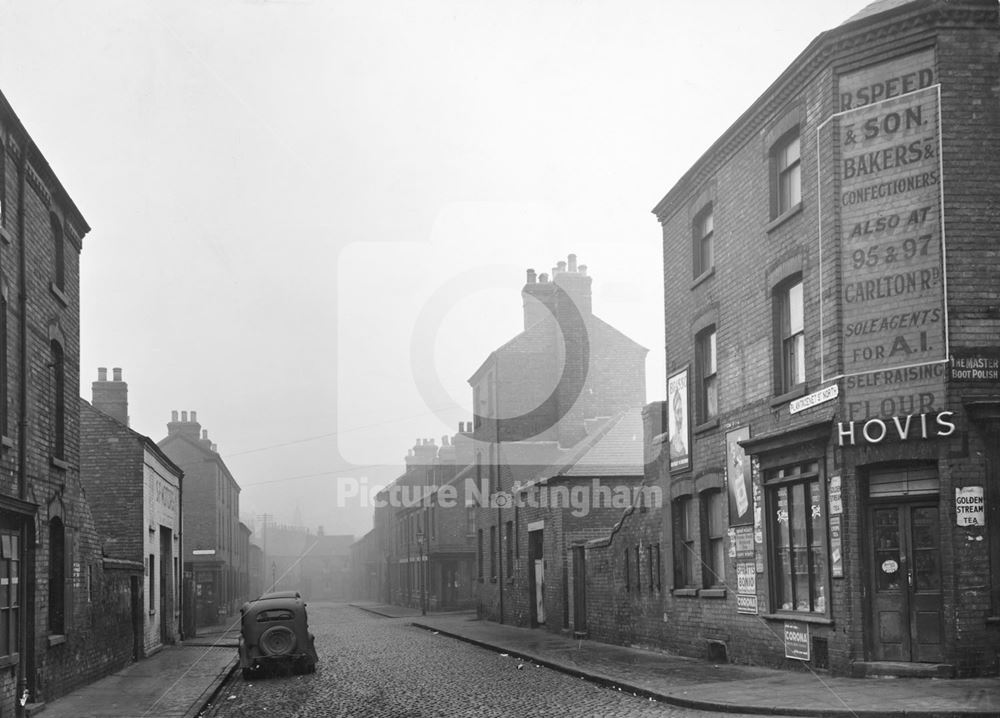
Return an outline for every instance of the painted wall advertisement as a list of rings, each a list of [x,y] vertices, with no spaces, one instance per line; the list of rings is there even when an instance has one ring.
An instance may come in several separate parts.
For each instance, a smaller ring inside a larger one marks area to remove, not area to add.
[[[947,322],[943,219],[941,206],[942,178],[939,96],[933,50],[926,50],[839,77],[840,110],[820,128],[820,142],[828,151],[820,169],[826,181],[833,172],[835,195],[822,201],[832,201],[839,217],[839,258],[843,279],[840,291],[843,401],[848,422],[862,422],[870,418],[929,414],[940,408],[948,367]],[[826,259],[833,260],[832,248],[838,245],[830,227],[821,227],[821,249]],[[824,356],[824,375],[835,374],[834,358]]]
[[[690,466],[690,427],[688,407],[689,403],[688,382],[689,370],[686,368],[669,377],[667,385],[668,399],[667,413],[669,440],[669,462],[671,471],[687,470]]]
[[[754,506],[750,459],[739,442],[748,439],[750,435],[749,426],[726,432],[726,476],[729,498],[729,511],[730,525],[752,525],[754,521]]]

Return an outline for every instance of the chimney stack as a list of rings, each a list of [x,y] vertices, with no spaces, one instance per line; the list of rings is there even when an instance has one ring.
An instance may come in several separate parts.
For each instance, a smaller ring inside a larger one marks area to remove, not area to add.
[[[115,368],[113,381],[107,381],[107,368],[101,367],[98,371],[98,380],[92,383],[92,403],[95,408],[127,426],[129,425],[127,392],[127,384],[122,379],[122,368]]]
[[[172,419],[168,424],[168,436],[182,435],[196,442],[201,441],[201,427],[197,420],[197,411],[190,411],[190,421],[188,417],[189,411],[180,411],[180,421],[176,420],[178,412],[176,410],[171,413]]]

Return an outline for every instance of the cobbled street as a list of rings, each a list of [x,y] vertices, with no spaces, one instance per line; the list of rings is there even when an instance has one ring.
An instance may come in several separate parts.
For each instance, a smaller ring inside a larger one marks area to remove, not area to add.
[[[535,717],[540,716],[658,716],[706,716],[710,714],[658,703],[481,648],[409,625],[413,619],[381,617],[347,605],[311,604],[309,619],[320,661],[315,675],[277,675],[245,682],[238,671],[223,685],[215,703],[203,715],[207,718],[267,716],[282,718],[346,716],[354,717],[499,716]]]

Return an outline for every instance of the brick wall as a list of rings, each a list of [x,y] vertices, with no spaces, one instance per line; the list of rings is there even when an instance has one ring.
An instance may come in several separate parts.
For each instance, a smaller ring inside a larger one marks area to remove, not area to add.
[[[947,309],[951,349],[996,356],[1000,311],[996,305],[995,190],[999,159],[990,150],[998,141],[998,36],[996,3],[972,2],[901,8],[828,34],[797,61],[671,190],[655,210],[663,228],[667,375],[695,362],[695,333],[710,324],[717,328],[719,420],[694,429],[690,472],[660,471],[667,497],[699,491],[726,476],[726,431],[749,425],[756,452],[767,465],[817,458],[828,477],[838,474],[842,481],[843,578],[827,578],[830,621],[810,623],[812,635],[825,643],[829,658],[817,657],[813,664],[842,674],[873,655],[865,566],[870,537],[867,478],[875,468],[924,461],[937,467],[945,662],[954,663],[958,675],[995,672],[999,638],[983,619],[997,612],[984,583],[997,542],[983,530],[956,527],[954,488],[994,483],[997,469],[989,465],[990,420],[970,420],[964,407],[970,400],[997,402],[996,382],[947,382],[940,364],[930,379],[902,377],[894,388],[862,391],[856,383],[841,381],[841,398],[792,415],[787,400],[777,399],[774,287],[784,278],[801,272],[804,290],[806,394],[856,363],[843,324],[858,308],[846,305],[844,287],[857,279],[849,262],[840,260],[841,240],[850,228],[840,227],[832,168],[844,152],[823,124],[840,108],[835,88],[842,77],[854,77],[856,84],[879,82],[879,67],[900,77],[930,66],[941,84],[944,205],[947,254]],[[722,597],[701,591],[664,593],[662,640],[667,647],[692,655],[706,655],[708,640],[725,643],[730,660],[801,668],[784,657],[780,618],[737,614],[734,585]],[[917,413],[950,410],[957,428],[951,437],[840,448],[836,435],[837,422]],[[772,221],[769,149],[785,129],[798,124],[801,138],[802,207]],[[696,281],[693,275],[693,218],[711,201],[714,220],[714,272]],[[756,575],[760,612],[774,611],[766,555],[763,572]],[[913,295],[879,299],[886,314],[909,312]],[[626,643],[636,632],[605,617],[605,635]],[[883,216],[901,212],[906,200],[888,199],[879,207]],[[887,233],[871,239],[870,247],[887,246],[900,238]],[[594,547],[595,561],[611,566],[611,554]],[[691,373],[693,410],[697,416],[697,374]],[[727,539],[727,577],[736,574]],[[936,350],[931,359],[946,356],[943,346]],[[644,611],[631,609],[631,622]],[[609,590],[598,580],[594,590]],[[827,437],[815,434],[828,425]]]

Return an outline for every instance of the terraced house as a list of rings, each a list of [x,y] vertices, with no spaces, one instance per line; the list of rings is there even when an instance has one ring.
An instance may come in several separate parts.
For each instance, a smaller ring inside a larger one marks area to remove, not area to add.
[[[142,565],[106,559],[80,479],[79,362],[79,255],[89,226],[6,99],[0,94],[0,715],[16,715],[22,708],[49,700],[129,662],[133,654],[131,584],[142,575]]]
[[[1000,633],[1000,267],[997,251],[1000,165],[1000,27],[996,0],[882,0],[813,40],[806,49],[671,188],[654,209],[663,231],[667,393],[659,421],[666,427],[650,443],[669,508],[663,516],[665,590],[660,621],[637,609],[636,640],[735,661],[785,665],[800,661],[841,674],[977,675],[996,673]]]

